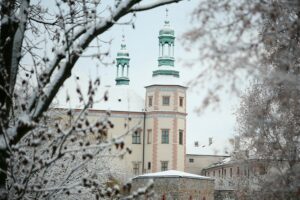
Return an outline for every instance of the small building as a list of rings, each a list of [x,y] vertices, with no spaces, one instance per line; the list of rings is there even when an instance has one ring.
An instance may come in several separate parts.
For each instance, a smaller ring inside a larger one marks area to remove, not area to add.
[[[202,170],[213,164],[223,160],[224,159],[230,157],[229,155],[210,155],[192,154],[186,154],[186,166],[185,171],[189,173],[201,175],[203,175],[205,174],[202,174]]]
[[[146,174],[135,177],[132,182],[132,187],[133,191],[135,191],[142,187],[144,187],[148,184],[150,179],[152,179],[154,183],[153,188],[155,195],[154,199],[177,200],[190,200],[194,199],[201,200],[214,200],[214,179],[204,176],[197,175],[179,171],[173,170],[169,170],[160,172]]]

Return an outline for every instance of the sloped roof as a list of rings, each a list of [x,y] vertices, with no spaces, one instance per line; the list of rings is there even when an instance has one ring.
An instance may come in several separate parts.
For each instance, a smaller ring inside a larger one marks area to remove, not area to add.
[[[158,75],[159,76],[152,77],[151,81],[147,83],[147,86],[152,85],[179,85],[185,87],[186,87],[183,83],[180,78],[172,76],[168,76]]]
[[[137,112],[142,112],[144,108],[144,99],[141,97],[132,89],[127,85],[116,85],[111,87],[107,88],[101,90],[103,94],[102,95],[103,97],[105,92],[107,92],[107,97],[108,97],[107,101],[101,101],[94,104],[93,109],[100,110],[122,111]]]
[[[156,178],[161,177],[172,178],[176,178],[180,177],[185,178],[202,179],[204,179],[213,180],[213,179],[209,177],[203,176],[198,175],[184,172],[175,170],[169,170],[167,171],[158,172],[154,173],[151,173],[140,175],[134,178],[134,179],[141,178]]]

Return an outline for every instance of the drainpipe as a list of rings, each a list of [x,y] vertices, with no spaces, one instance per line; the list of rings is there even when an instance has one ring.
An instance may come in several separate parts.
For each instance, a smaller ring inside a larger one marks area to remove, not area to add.
[[[142,114],[144,114],[143,125],[143,143],[142,158],[142,173],[145,173],[145,162],[144,164],[145,160],[145,137],[146,129],[145,131],[146,125],[146,109],[144,109],[144,113]]]

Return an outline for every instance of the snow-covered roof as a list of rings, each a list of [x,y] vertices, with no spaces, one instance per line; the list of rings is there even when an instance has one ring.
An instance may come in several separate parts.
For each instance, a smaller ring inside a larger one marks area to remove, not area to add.
[[[180,78],[172,76],[168,76],[158,75],[159,76],[152,77],[151,81],[147,83],[149,84],[146,85],[178,85],[186,87],[183,82],[182,82]]]
[[[93,109],[100,110],[122,111],[138,112],[142,112],[144,108],[144,99],[137,94],[129,85],[116,85],[114,86],[105,88],[100,90],[103,94],[104,97],[104,93],[107,91],[108,100],[106,101],[101,101],[94,104]]]
[[[206,169],[209,168],[220,166],[224,165],[229,164],[235,161],[232,157],[228,157],[224,159],[215,163],[211,164],[210,166],[206,167]]]
[[[175,170],[170,170],[166,171],[159,172],[153,173],[151,173],[140,175],[134,178],[134,179],[141,178],[156,178],[160,177],[175,178],[181,177],[184,178],[203,179],[206,179],[213,180],[213,179],[209,177],[203,176],[198,175],[184,172]]]
[[[187,145],[187,153],[190,154],[200,155],[225,156],[230,156],[230,155],[233,150],[232,148],[233,148],[229,141],[223,138],[213,137],[211,137],[212,139],[212,143],[208,142],[210,137],[207,138],[203,138],[200,140],[189,141]]]

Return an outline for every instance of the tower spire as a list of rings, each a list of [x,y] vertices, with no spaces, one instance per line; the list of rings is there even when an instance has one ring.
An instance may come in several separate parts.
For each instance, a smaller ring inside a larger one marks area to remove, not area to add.
[[[174,55],[174,51],[175,37],[174,30],[170,27],[170,23],[168,19],[168,9],[166,9],[166,18],[164,22],[164,25],[162,29],[160,29],[158,39],[159,37],[159,49],[158,66],[158,70],[153,71],[153,77],[160,75],[166,75],[170,76],[179,77],[179,72],[174,69],[174,64],[175,60]]]
[[[121,49],[118,51],[116,59],[117,63],[116,65],[117,69],[117,72],[115,82],[116,80],[116,85],[129,85],[130,80],[129,79],[129,62],[130,60],[129,53],[127,50],[125,40],[125,36],[123,31],[121,45]]]

